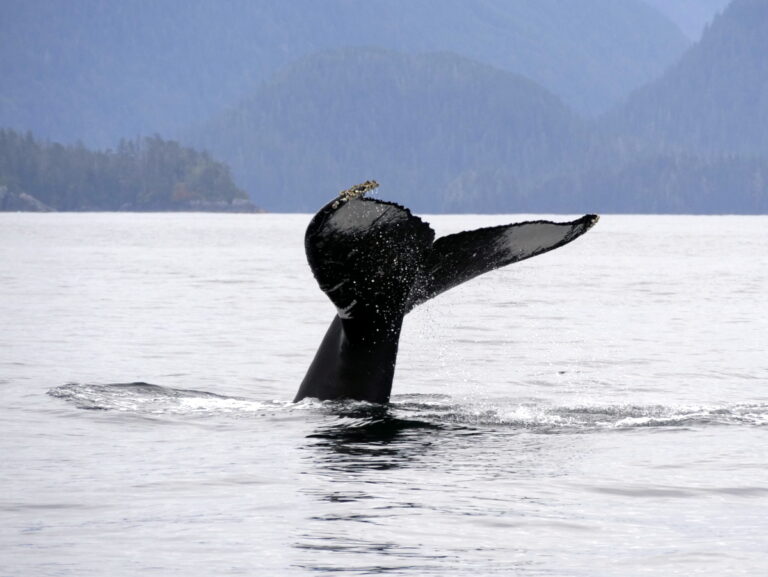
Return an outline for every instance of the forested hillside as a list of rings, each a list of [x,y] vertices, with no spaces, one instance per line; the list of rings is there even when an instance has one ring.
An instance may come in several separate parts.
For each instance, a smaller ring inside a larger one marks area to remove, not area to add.
[[[210,146],[218,157],[229,159],[240,183],[273,210],[314,210],[334,192],[369,178],[379,179],[388,197],[404,202],[416,210],[463,211],[480,208],[483,212],[514,210],[521,203],[520,195],[571,159],[585,137],[583,123],[556,98],[525,78],[449,54],[413,56],[378,50],[347,50],[311,57],[289,69],[238,108],[223,116],[197,137],[196,144]]]
[[[114,147],[120,138],[159,133],[176,139],[183,130],[236,104],[286,66],[319,52],[350,47],[375,47],[410,54],[447,51],[527,77],[560,97],[577,111],[591,114],[605,109],[633,89],[657,76],[685,50],[688,41],[673,24],[639,0],[438,0],[287,0],[162,0],[2,0],[0,8],[0,125],[63,142],[81,141],[90,146]]]
[[[256,210],[245,193],[234,185],[227,166],[213,160],[209,155],[157,137],[121,142],[116,151],[92,151],[81,145],[66,145],[35,140],[29,132],[25,135],[4,128],[0,133],[0,210],[195,210],[250,211]]]
[[[570,189],[571,199],[589,198],[608,211],[721,213],[725,212],[752,213],[768,211],[768,57],[768,3],[763,0],[736,0],[705,30],[701,39],[663,77],[634,93],[625,104],[605,116],[594,129],[592,147],[579,163],[582,169],[576,173],[559,176],[538,192],[549,197],[560,189]]]
[[[633,140],[633,145],[641,148],[668,151],[682,151],[698,154],[768,155],[768,3],[764,0],[736,0],[704,33],[700,42],[692,47],[681,60],[660,79],[633,94],[626,104],[607,117],[604,125],[616,134],[622,134]]]
[[[595,123],[582,120],[550,94],[524,78],[448,54],[411,56],[376,50],[345,50],[312,57],[294,66],[197,136],[196,144],[211,146],[217,155],[233,163],[234,173],[243,185],[276,210],[314,210],[332,193],[360,180],[378,178],[386,195],[424,211],[469,212],[519,211],[524,212],[728,212],[751,213],[768,211],[768,112],[768,58],[768,2],[737,0],[666,75],[631,96],[625,104]]]
[[[595,161],[575,172],[558,175],[532,193],[531,197],[537,200],[525,208],[532,212],[550,212],[554,206],[557,212],[577,213],[591,210],[604,213],[728,214],[768,214],[768,161],[765,157],[749,158],[727,155],[705,158],[683,154],[643,154],[612,163],[605,156],[600,163]]]
[[[26,193],[58,209],[182,208],[203,202],[238,204],[244,197],[232,179],[268,210],[313,211],[341,189],[373,177],[382,183],[382,194],[422,212],[768,212],[768,1],[734,0],[687,50],[684,36],[662,13],[686,26],[698,26],[726,1],[654,0],[540,0],[445,0],[438,11],[428,0],[298,0],[287,2],[233,0],[224,4],[206,0],[114,3],[103,0],[73,0],[64,11],[60,0],[7,0],[0,5],[0,127],[31,129],[42,142],[6,129],[3,134],[9,146],[0,177],[4,205]],[[131,138],[112,151],[121,136],[159,133],[211,153],[199,153],[170,140]],[[63,141],[101,142],[104,152],[47,142],[58,133]],[[622,95],[626,96],[605,114],[590,117]]]

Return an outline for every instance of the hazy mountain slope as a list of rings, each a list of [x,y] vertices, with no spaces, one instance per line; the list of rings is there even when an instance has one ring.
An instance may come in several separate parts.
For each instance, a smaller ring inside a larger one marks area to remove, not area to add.
[[[583,138],[581,122],[558,99],[524,78],[449,54],[412,56],[372,49],[363,51],[354,49],[313,56],[293,66],[236,109],[223,116],[194,139],[197,144],[209,146],[218,156],[230,162],[237,179],[267,210],[313,210],[343,188],[372,177],[380,181],[387,195],[419,211],[474,210],[484,212],[526,209],[525,191],[568,160]]]
[[[625,105],[607,117],[605,124],[612,132],[623,135],[642,149],[662,150],[701,154],[768,155],[768,40],[768,3],[764,0],[735,0],[704,33],[700,42],[692,47],[662,78],[633,94]]]
[[[0,125],[32,131],[41,136],[111,147],[119,138],[159,132],[167,136],[243,98],[285,65],[319,51],[358,45],[375,46],[407,53],[450,51],[532,78],[580,110],[597,112],[659,73],[682,53],[688,43],[676,27],[639,0],[472,0],[366,0],[292,0],[288,3],[269,0],[164,0],[158,3],[147,0],[3,0],[0,4]]]
[[[595,126],[582,127],[565,108],[523,79],[443,54],[439,62],[388,53],[344,51],[309,60],[282,76],[200,141],[213,144],[218,155],[235,163],[235,174],[260,203],[276,209],[312,209],[328,195],[360,179],[380,178],[399,198],[421,210],[472,211],[563,211],[749,213],[768,211],[768,65],[768,4],[762,0],[736,0],[674,67],[660,79],[635,93],[626,103]]]
[[[654,7],[676,24],[692,41],[698,40],[706,25],[729,4],[730,0],[643,0],[648,4]]]
[[[587,205],[591,210],[614,212],[733,213],[765,213],[768,209],[768,60],[768,3],[763,0],[735,0],[704,32],[700,42],[692,46],[676,65],[670,68],[663,77],[634,93],[625,104],[608,114],[593,129],[590,144],[582,150],[572,164],[577,170],[563,172],[536,189],[535,196],[549,199],[565,210]]]

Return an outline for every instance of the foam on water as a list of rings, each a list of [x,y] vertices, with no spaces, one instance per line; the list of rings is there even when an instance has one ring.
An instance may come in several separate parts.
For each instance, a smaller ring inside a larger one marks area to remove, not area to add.
[[[420,421],[427,425],[458,425],[470,427],[504,427],[542,433],[597,431],[660,427],[701,427],[709,425],[768,426],[768,404],[740,404],[716,406],[602,405],[557,406],[542,402],[521,401],[513,399],[475,400],[458,402],[448,395],[422,395],[416,394],[395,396],[391,405],[385,406],[354,401],[324,402],[308,399],[296,404],[287,401],[251,399],[225,396],[203,391],[165,387],[144,383],[106,384],[69,384],[49,389],[48,394],[74,404],[77,408],[91,410],[107,410],[155,415],[166,414],[213,417],[230,415],[253,416],[276,414],[300,410],[308,410],[330,415],[368,421],[396,418]]]
[[[107,410],[151,414],[214,415],[261,413],[265,411],[275,411],[285,408],[290,403],[274,401],[260,401],[224,396],[202,391],[170,388],[146,383],[102,384],[86,384],[70,383],[48,390],[49,395],[66,400],[81,409],[94,410]]]
[[[742,425],[763,426],[768,425],[768,404],[743,404],[718,406],[602,405],[558,406],[545,403],[521,402],[510,400],[473,401],[458,405],[443,402],[407,403],[399,407],[405,411],[417,413],[423,418],[435,418],[439,420],[473,426],[502,426],[527,429],[543,433],[563,431],[569,432],[635,428],[642,427],[670,427],[720,425]]]

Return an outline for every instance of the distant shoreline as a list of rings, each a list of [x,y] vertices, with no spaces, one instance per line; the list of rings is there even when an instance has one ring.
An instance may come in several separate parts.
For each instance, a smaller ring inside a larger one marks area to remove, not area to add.
[[[134,212],[138,213],[155,212],[189,212],[212,213],[262,213],[267,212],[245,199],[234,199],[230,202],[224,201],[214,201],[194,200],[149,206],[137,207],[126,206],[118,209],[100,209],[96,207],[80,207],[75,209],[61,210],[52,207],[44,203],[29,193],[17,193],[9,191],[4,187],[0,186],[0,212],[30,212],[45,213],[50,212],[63,213],[102,212]]]

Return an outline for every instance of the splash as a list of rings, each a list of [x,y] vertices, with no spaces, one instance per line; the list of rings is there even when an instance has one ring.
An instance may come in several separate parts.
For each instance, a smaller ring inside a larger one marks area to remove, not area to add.
[[[473,401],[457,404],[448,397],[436,397],[412,395],[403,401],[396,397],[393,406],[404,414],[437,421],[477,427],[506,427],[543,433],[600,431],[658,427],[697,427],[720,425],[768,426],[768,404],[738,404],[727,406],[673,406],[651,405],[600,405],[552,406],[542,403],[501,400]]]
[[[62,399],[81,409],[128,412],[148,414],[215,415],[239,413],[253,414],[279,410],[290,404],[286,402],[249,400],[244,398],[224,396],[208,392],[186,389],[178,389],[138,382],[119,384],[85,384],[71,383],[48,390],[50,396]]]
[[[49,396],[65,400],[80,409],[126,412],[151,415],[228,416],[258,417],[304,411],[357,423],[396,419],[411,424],[420,423],[428,427],[505,428],[542,434],[656,428],[720,426],[768,426],[768,403],[709,406],[615,405],[594,405],[560,406],[537,402],[502,399],[485,400],[477,399],[457,401],[449,395],[398,395],[389,406],[357,401],[321,401],[306,399],[299,403],[275,400],[266,401],[221,395],[203,391],[165,387],[144,383],[106,384],[86,384],[71,383],[48,390]]]

